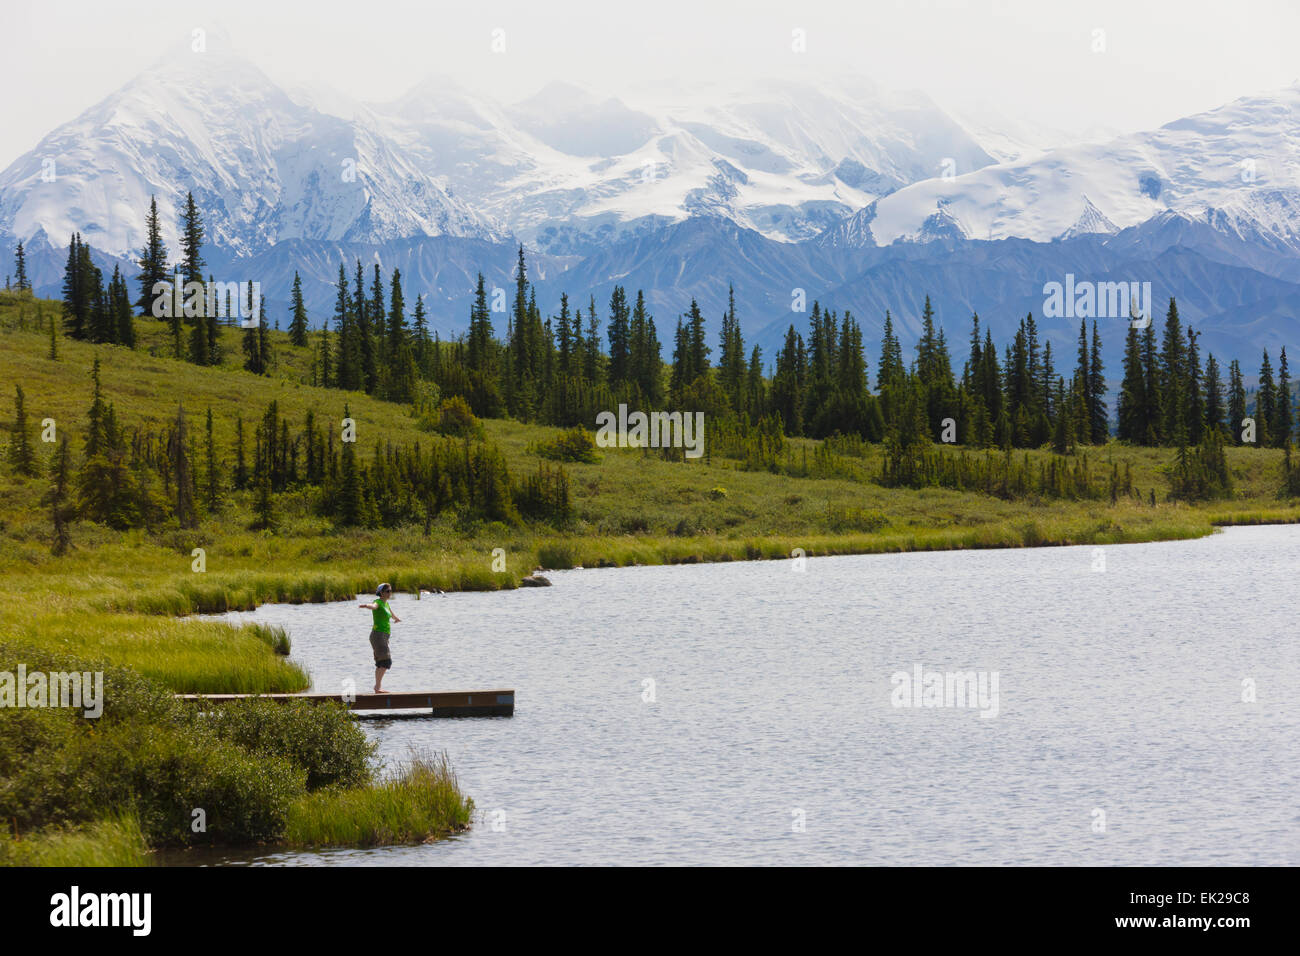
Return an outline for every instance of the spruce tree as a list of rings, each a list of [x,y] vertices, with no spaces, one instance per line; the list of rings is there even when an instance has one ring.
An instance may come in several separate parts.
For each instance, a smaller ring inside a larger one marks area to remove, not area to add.
[[[411,338],[415,364],[421,376],[427,376],[429,368],[429,360],[430,342],[427,317],[423,302],[424,294],[417,295],[412,321]],[[490,332],[489,339],[493,336]]]
[[[236,425],[236,461],[233,482],[235,489],[242,490],[247,487],[248,479],[245,452],[245,440],[242,416],[237,416]]]
[[[69,446],[66,435],[61,440],[53,462],[51,487],[42,500],[50,509],[53,531],[52,552],[56,557],[65,554],[71,547],[69,525],[76,516],[76,505],[71,499],[71,471]]]
[[[342,389],[359,390],[361,381],[359,349],[357,344],[354,316],[345,267],[340,263],[338,278],[334,320],[336,346],[335,359],[331,364],[328,350],[322,359],[322,378],[326,384]],[[328,348],[328,337],[322,337],[323,347]]]
[[[339,492],[337,497],[336,514],[339,524],[346,527],[353,527],[362,523],[364,507],[362,488],[362,479],[358,469],[353,442],[343,442]],[[350,417],[350,409],[345,404],[344,417]]]
[[[1259,385],[1256,395],[1256,408],[1255,412],[1257,441],[1260,447],[1268,447],[1273,444],[1272,430],[1276,417],[1276,394],[1271,363],[1269,358],[1268,351],[1264,349],[1259,376]]]
[[[1095,319],[1092,326],[1091,346],[1089,356],[1088,382],[1091,442],[1095,444],[1105,444],[1109,436],[1108,407],[1105,398],[1106,389],[1101,351],[1102,347]]]
[[[409,336],[405,314],[404,296],[401,283],[400,269],[394,268],[390,284],[387,336],[388,339],[386,353],[389,358],[396,356],[400,350],[409,345]]]
[[[295,346],[304,347],[308,346],[308,316],[302,294],[300,277],[296,269],[291,294],[291,318],[288,330],[289,342]]]
[[[802,398],[800,361],[802,352],[802,341],[792,323],[788,328],[782,348],[777,357],[771,388],[771,402],[773,409],[781,420],[784,434],[797,436],[802,434]]]
[[[1184,417],[1190,445],[1199,446],[1205,433],[1205,418],[1203,378],[1198,341],[1199,335],[1190,324],[1186,330],[1186,376],[1185,393],[1187,404]]]
[[[708,359],[711,350],[706,343],[706,332],[704,315],[693,297],[687,316],[686,330],[689,342],[690,369],[692,382],[702,376],[706,375],[710,367]]]
[[[121,275],[119,267],[115,265],[108,291],[108,302],[114,342],[134,349],[136,342],[133,311],[125,278]]]
[[[202,256],[202,247],[205,235],[202,218],[191,192],[187,194],[185,207],[183,212],[180,243],[182,254],[181,271],[185,282],[202,282],[204,269],[206,264]]]
[[[26,257],[23,243],[21,239],[17,244],[15,256],[15,267],[16,273],[14,285],[16,291],[30,293],[32,289],[26,270]]]
[[[623,286],[615,286],[610,301],[610,317],[607,328],[607,335],[609,343],[609,363],[608,370],[610,387],[615,388],[626,383],[629,377],[630,367],[630,314]]]
[[[1138,330],[1130,324],[1127,331],[1125,352],[1123,364],[1123,376],[1117,411],[1117,436],[1120,440],[1133,444],[1145,444],[1149,424],[1145,419],[1147,404],[1145,392],[1146,386]]]
[[[244,328],[242,338],[242,350],[245,357],[243,367],[247,371],[259,375],[264,374],[262,339],[264,334],[261,321],[257,325]]]
[[[213,514],[218,510],[220,503],[220,491],[221,483],[214,439],[214,425],[211,407],[207,407],[206,414],[205,455],[205,506],[208,513]]]
[[[1227,414],[1227,425],[1229,437],[1233,444],[1240,445],[1241,441],[1244,420],[1247,416],[1247,401],[1243,378],[1238,360],[1234,359],[1230,361]]]
[[[1143,331],[1142,342],[1142,357],[1143,373],[1146,385],[1145,391],[1146,405],[1143,414],[1138,418],[1147,424],[1148,434],[1140,440],[1141,444],[1153,446],[1159,444],[1164,440],[1161,398],[1162,379],[1159,357],[1155,342],[1154,323],[1149,323]]]
[[[599,335],[600,329],[594,296],[590,296],[587,316],[586,339],[583,352],[584,368],[584,379],[594,388],[600,386],[604,382],[603,352],[601,348]]]
[[[34,477],[37,473],[37,465],[36,456],[30,438],[25,406],[25,396],[21,385],[17,385],[15,393],[15,414],[8,454],[10,463],[16,473],[26,477]]]
[[[733,409],[741,411],[744,405],[743,396],[746,372],[743,339],[735,308],[734,286],[729,286],[728,308],[722,319],[718,368],[719,383],[731,402]]]
[[[89,253],[82,243],[79,234],[73,233],[70,239],[63,284],[62,310],[65,329],[70,338],[85,340],[90,336],[90,330],[93,291],[91,287],[92,277],[88,272]]]
[[[372,298],[368,301],[364,291],[362,266],[359,258],[356,263],[353,303],[356,325],[356,343],[360,380],[357,387],[369,394],[374,392],[378,381],[378,363],[376,353],[376,333],[382,334],[384,314],[382,280],[377,262],[374,266],[374,277],[372,287]]]
[[[146,241],[137,261],[142,273],[137,277],[140,287],[140,293],[135,305],[144,316],[153,315],[153,304],[158,294],[155,290],[158,283],[170,283],[172,277],[169,274],[168,255],[162,236],[156,200],[156,196],[152,196],[149,213],[146,220]]]
[[[487,298],[484,275],[478,272],[474,301],[471,307],[467,346],[467,365],[472,372],[488,372],[490,353],[494,332]]]
[[[264,295],[260,301],[259,319],[257,326],[258,338],[259,360],[262,370],[262,374],[269,374],[273,363],[273,354],[271,340],[265,319],[267,306]]]
[[[1218,431],[1222,435],[1224,431],[1225,402],[1220,370],[1216,359],[1212,353],[1208,353],[1205,367],[1204,382],[1204,422],[1207,429]]]
[[[1166,317],[1160,358],[1161,378],[1160,401],[1161,437],[1165,443],[1185,446],[1188,433],[1186,415],[1189,403],[1185,337],[1182,330],[1175,300],[1171,298]]]
[[[1294,421],[1288,361],[1285,347],[1283,347],[1280,354],[1277,385],[1274,403],[1274,412],[1270,425],[1270,437],[1276,447],[1288,447],[1291,443]]]

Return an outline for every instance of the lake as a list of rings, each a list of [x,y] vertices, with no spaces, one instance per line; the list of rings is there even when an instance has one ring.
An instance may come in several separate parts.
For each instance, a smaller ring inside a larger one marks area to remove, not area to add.
[[[512,719],[368,720],[363,725],[391,764],[414,748],[445,750],[477,809],[472,830],[435,844],[370,850],[235,853],[222,862],[338,865],[620,864],[1300,864],[1300,669],[1294,597],[1300,572],[1300,526],[1237,528],[1197,541],[1138,545],[836,557],[790,561],[566,571],[549,574],[553,588],[396,598],[388,690],[515,688]],[[345,679],[370,687],[369,613],[349,604],[274,606],[228,617],[284,625],[317,690],[340,693]]]

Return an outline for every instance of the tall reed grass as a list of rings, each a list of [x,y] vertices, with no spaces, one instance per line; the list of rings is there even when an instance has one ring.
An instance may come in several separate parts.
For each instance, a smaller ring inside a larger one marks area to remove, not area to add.
[[[132,813],[124,812],[107,816],[80,829],[54,828],[18,839],[7,833],[0,834],[0,865],[31,867],[140,867],[151,865],[150,852],[138,820]]]
[[[391,777],[365,788],[322,790],[302,796],[291,805],[286,830],[286,842],[298,846],[375,846],[423,842],[464,830],[470,825],[474,802],[462,794],[445,754],[416,753]]]

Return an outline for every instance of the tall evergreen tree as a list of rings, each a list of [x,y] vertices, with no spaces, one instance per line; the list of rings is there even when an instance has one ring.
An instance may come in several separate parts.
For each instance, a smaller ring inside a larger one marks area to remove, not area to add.
[[[1164,441],[1177,445],[1185,445],[1188,437],[1186,414],[1189,404],[1185,338],[1183,334],[1175,300],[1171,298],[1166,316],[1160,361],[1160,395],[1161,437]]]
[[[1218,363],[1213,353],[1208,353],[1205,367],[1204,382],[1204,422],[1206,428],[1224,434],[1225,399],[1222,379]]]
[[[15,290],[19,292],[31,292],[32,288],[26,271],[26,257],[23,243],[20,239],[17,244],[15,256],[15,268],[16,272],[14,286]]]
[[[1264,350],[1259,377],[1259,385],[1256,395],[1256,426],[1257,440],[1260,447],[1267,447],[1273,444],[1272,428],[1276,420],[1277,399],[1271,362],[1267,350]]]
[[[1108,408],[1105,398],[1106,386],[1103,372],[1102,347],[1095,319],[1092,326],[1092,333],[1088,372],[1088,386],[1090,421],[1090,439],[1093,444],[1104,444],[1109,437]]]
[[[86,265],[88,259],[78,233],[74,232],[70,239],[63,284],[62,310],[65,330],[70,338],[83,340],[89,337],[92,302],[91,277],[87,272]]]
[[[429,371],[429,363],[430,341],[427,317],[423,301],[424,295],[417,295],[412,320],[411,338],[414,357],[416,366],[422,375],[427,376]]]
[[[1277,389],[1275,395],[1274,412],[1270,425],[1270,435],[1276,447],[1286,447],[1290,446],[1294,424],[1293,405],[1286,347],[1282,347],[1279,361]]]
[[[362,523],[364,505],[362,495],[362,479],[358,469],[353,442],[343,442],[339,489],[336,515],[340,524],[347,527],[357,526]],[[345,405],[344,418],[350,417],[350,409]]]
[[[205,236],[202,218],[191,192],[187,194],[185,208],[183,213],[180,242],[182,254],[181,271],[186,282],[202,282],[204,269],[206,264],[202,256],[202,247]]]
[[[119,267],[115,265],[108,291],[108,310],[111,316],[112,340],[118,344],[131,348],[135,348],[136,340],[133,312],[126,280],[121,274]]]
[[[734,287],[729,286],[728,308],[722,319],[718,368],[719,383],[735,410],[740,411],[744,406],[743,395],[745,386],[746,372],[745,356],[743,338],[735,308]]]
[[[61,440],[53,461],[51,487],[42,501],[50,508],[53,530],[52,552],[56,557],[65,554],[71,547],[69,528],[70,523],[76,516],[76,505],[72,500],[70,456],[67,437],[65,435]]]
[[[474,302],[471,309],[467,346],[467,363],[471,371],[485,373],[489,370],[491,351],[495,335],[488,303],[484,275],[478,272]]]
[[[789,325],[782,348],[777,355],[771,390],[771,402],[774,410],[781,419],[784,433],[788,435],[802,435],[803,371],[801,367],[803,356],[803,343],[793,325]]]
[[[600,386],[604,382],[603,352],[600,345],[600,325],[593,294],[590,298],[587,319],[587,334],[583,352],[584,368],[584,379],[594,388]]]
[[[622,286],[615,286],[610,301],[610,317],[607,328],[607,335],[609,343],[609,382],[612,387],[617,387],[626,383],[630,376],[630,314],[625,292]]]
[[[30,438],[25,406],[25,394],[20,384],[15,389],[15,414],[8,451],[9,461],[16,474],[33,478],[37,473],[37,465],[36,456]]]
[[[157,209],[156,196],[151,196],[150,210],[146,220],[146,238],[144,246],[137,261],[141,271],[137,279],[140,286],[140,294],[135,303],[141,314],[148,316],[153,314],[153,304],[158,294],[155,290],[160,283],[166,284],[172,281],[169,270],[167,249],[162,237],[159,215]]]
[[[288,335],[290,343],[295,346],[304,347],[308,345],[308,336],[309,330],[307,310],[304,303],[299,273],[296,269],[291,294],[291,318],[288,329]]]
[[[322,376],[327,384],[341,389],[354,390],[361,388],[361,370],[359,346],[357,342],[354,316],[345,267],[340,263],[337,284],[337,292],[333,318],[335,331],[336,355],[331,369],[328,352],[322,359],[323,367]]]
[[[1189,324],[1186,331],[1187,342],[1186,361],[1186,393],[1188,405],[1185,414],[1189,445],[1200,446],[1205,433],[1205,411],[1202,372],[1198,342],[1199,336]]]
[[[1122,441],[1138,445],[1149,444],[1148,438],[1150,424],[1147,418],[1146,384],[1138,330],[1130,323],[1126,335],[1126,344],[1123,365],[1123,376],[1117,410],[1117,437]]]
[[[388,358],[396,356],[400,350],[409,345],[409,335],[406,322],[405,309],[400,269],[394,268],[390,283],[388,321],[386,330],[387,342],[385,353]]]
[[[1244,421],[1247,416],[1247,401],[1243,378],[1238,360],[1234,359],[1230,361],[1229,372],[1228,402],[1227,415],[1228,419],[1227,424],[1229,436],[1233,444],[1240,445],[1244,426]]]

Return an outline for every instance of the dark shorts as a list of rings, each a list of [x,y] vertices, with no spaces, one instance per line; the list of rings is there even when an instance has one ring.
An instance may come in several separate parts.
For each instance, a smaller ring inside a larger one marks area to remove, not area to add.
[[[370,634],[370,641],[374,655],[376,667],[391,668],[392,662],[389,646],[390,633],[373,629]]]

